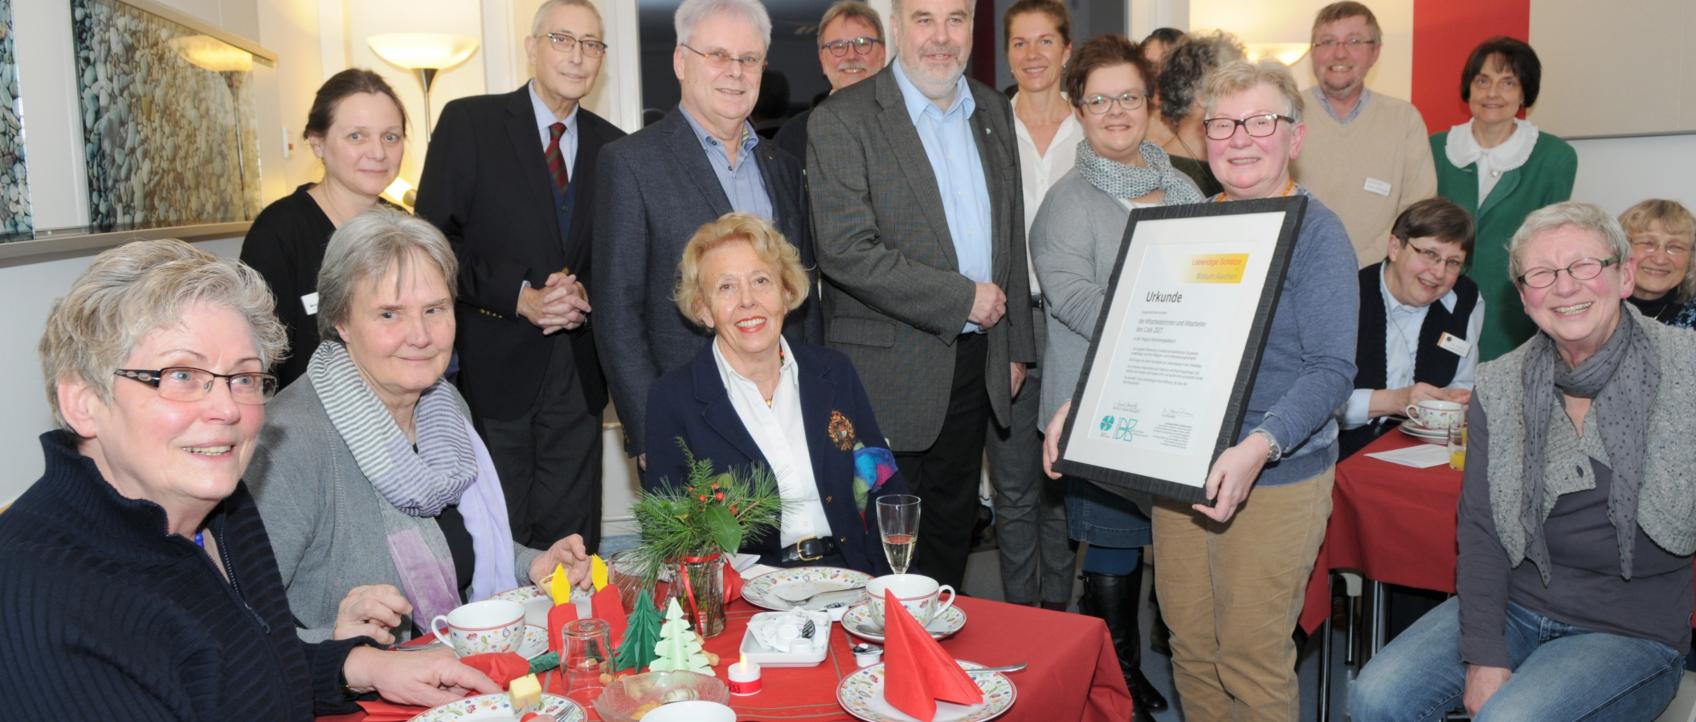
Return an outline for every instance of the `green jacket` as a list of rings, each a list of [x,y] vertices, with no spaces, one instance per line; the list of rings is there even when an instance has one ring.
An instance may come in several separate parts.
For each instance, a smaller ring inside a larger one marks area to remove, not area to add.
[[[1476,163],[1457,168],[1447,159],[1446,146],[1449,130],[1430,136],[1438,183],[1438,194],[1472,212],[1476,226],[1476,240],[1469,276],[1475,280],[1488,309],[1480,339],[1480,360],[1486,362],[1513,350],[1538,331],[1525,313],[1516,288],[1508,276],[1508,242],[1530,212],[1570,198],[1577,166],[1576,153],[1568,143],[1547,132],[1540,132],[1530,157],[1522,167],[1504,173],[1482,205],[1479,201]]]

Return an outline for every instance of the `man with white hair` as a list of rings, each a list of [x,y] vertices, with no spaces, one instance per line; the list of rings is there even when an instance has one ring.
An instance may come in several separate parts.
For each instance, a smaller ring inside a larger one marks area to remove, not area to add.
[[[876,10],[862,0],[836,0],[822,16],[818,33],[819,59],[832,93],[871,77],[883,69],[886,61],[886,47],[882,21]],[[807,126],[812,110],[807,109],[787,120],[774,139],[780,147],[801,159],[805,158],[807,139]]]
[[[600,160],[595,255],[597,282],[591,296],[597,317],[594,328],[615,407],[623,425],[627,452],[641,460],[645,435],[643,419],[649,387],[664,373],[689,361],[712,337],[678,313],[671,296],[683,248],[698,227],[734,210],[768,218],[799,251],[803,266],[814,268],[810,223],[803,198],[801,161],[758,137],[748,119],[756,101],[770,43],[771,20],[758,0],[684,0],[675,13],[677,44],[673,56],[674,71],[680,83],[680,106],[659,121],[607,147]],[[822,330],[817,299],[810,298],[784,320],[784,334],[795,340],[820,343]]]
[[[1378,94],[1366,88],[1366,78],[1382,52],[1383,33],[1371,9],[1357,1],[1343,0],[1320,9],[1313,23],[1311,63],[1317,82],[1308,99],[1322,110],[1305,116],[1307,132],[1301,154],[1292,161],[1293,176],[1338,215],[1345,226],[1362,268],[1384,260],[1391,225],[1400,213],[1414,203],[1436,195],[1437,181],[1426,126],[1419,111],[1407,101]]]
[[[1006,428],[1027,364],[1037,360],[1030,304],[1007,301],[1029,297],[1022,202],[1012,112],[1006,97],[993,88],[963,77],[972,42],[972,4],[965,0],[895,0],[891,35],[897,42],[897,61],[871,79],[842,90],[815,110],[809,124],[808,171],[830,345],[848,355],[859,372],[904,478],[924,502],[915,567],[943,582],[960,588],[970,547],[986,428],[991,420]]]
[[[416,213],[444,231],[460,260],[456,319],[460,372],[457,380],[501,478],[514,540],[542,548],[571,533],[581,533],[590,552],[598,548],[601,514],[601,417],[608,397],[588,319],[596,164],[602,148],[625,133],[579,104],[592,91],[607,50],[602,20],[590,0],[547,0],[538,8],[524,45],[535,76],[514,92],[457,99],[446,106],[435,129],[418,190]],[[449,540],[467,539],[462,523]]]

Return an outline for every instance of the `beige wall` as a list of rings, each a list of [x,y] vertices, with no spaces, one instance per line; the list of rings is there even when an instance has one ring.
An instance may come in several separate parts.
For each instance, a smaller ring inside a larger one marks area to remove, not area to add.
[[[1257,2],[1252,0],[1188,0],[1190,28],[1199,30],[1224,29],[1233,32],[1246,43],[1305,43],[1311,40],[1312,20],[1318,10],[1329,4],[1329,0],[1292,0],[1276,3]],[[1407,100],[1411,93],[1412,57],[1412,0],[1401,0],[1397,2],[1368,2],[1385,35],[1379,60],[1367,81],[1372,91]],[[1304,88],[1316,85],[1309,57],[1305,55],[1292,69],[1298,84]]]

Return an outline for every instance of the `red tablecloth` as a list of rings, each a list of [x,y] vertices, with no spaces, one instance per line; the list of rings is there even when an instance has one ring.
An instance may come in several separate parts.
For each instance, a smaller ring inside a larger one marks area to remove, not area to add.
[[[1336,467],[1332,512],[1309,584],[1300,623],[1311,634],[1331,612],[1329,577],[1331,570],[1356,570],[1368,579],[1415,588],[1453,593],[1456,562],[1456,509],[1461,489],[1461,472],[1444,465],[1418,469],[1371,458],[1367,454],[1407,447],[1422,443],[1397,431],[1388,432]]]
[[[960,596],[957,605],[968,614],[968,622],[960,633],[942,642],[944,648],[958,658],[990,665],[1027,662],[1028,669],[1010,675],[1017,687],[1017,700],[1003,720],[1068,720],[1117,722],[1131,718],[1132,704],[1105,626],[1099,619]],[[856,670],[847,634],[833,624],[829,657],[821,665],[803,668],[769,668],[764,670],[762,691],[756,695],[732,698],[731,705],[743,720],[852,720],[836,702],[835,691],[839,680]],[[706,641],[706,649],[721,656],[715,672],[723,679],[724,667],[734,662],[748,619],[759,610],[740,600],[731,605],[725,633]],[[320,720],[363,720],[364,714],[320,718]],[[599,719],[590,708],[590,720]]]

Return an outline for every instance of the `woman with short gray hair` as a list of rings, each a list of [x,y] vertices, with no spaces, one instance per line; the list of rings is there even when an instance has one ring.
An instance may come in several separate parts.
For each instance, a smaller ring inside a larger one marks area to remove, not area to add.
[[[277,397],[249,478],[271,534],[290,603],[308,641],[366,635],[388,643],[462,604],[543,579],[559,563],[580,585],[588,583],[587,558],[580,535],[571,534],[543,552],[513,542],[503,492],[486,447],[472,425],[464,400],[442,376],[453,350],[455,257],[441,232],[427,222],[396,211],[375,208],[344,225],[331,238],[318,279],[322,341],[302,378]]]
[[[306,646],[297,638],[264,524],[243,481],[277,379],[265,371],[287,346],[266,285],[255,270],[172,239],[130,243],[101,253],[51,310],[40,344],[41,364],[58,429],[43,434],[44,473],[0,520],[0,659],[8,663],[0,684],[8,718],[37,719],[311,720],[316,715],[358,711],[353,695],[374,690],[395,702],[431,706],[499,687],[447,654],[379,652],[367,637]]]
[[[1518,348],[1481,366],[1468,416],[1468,451],[1457,521],[1457,596],[1425,615],[1374,658],[1350,689],[1350,715],[1360,720],[1426,720],[1462,703],[1476,719],[1653,720],[1676,694],[1691,637],[1693,558],[1696,550],[1696,445],[1689,444],[1688,421],[1696,411],[1696,335],[1652,321],[1627,303],[1636,271],[1624,233],[1613,217],[1594,205],[1569,201],[1531,212],[1513,236],[1508,251],[1509,278],[1539,332]]]
[[[1160,122],[1151,125],[1150,135],[1171,157],[1172,165],[1191,178],[1205,196],[1213,196],[1224,189],[1208,167],[1202,120],[1204,115],[1200,100],[1201,90],[1208,74],[1222,65],[1245,57],[1245,47],[1235,36],[1222,30],[1205,34],[1188,36],[1167,54],[1155,81]]]

